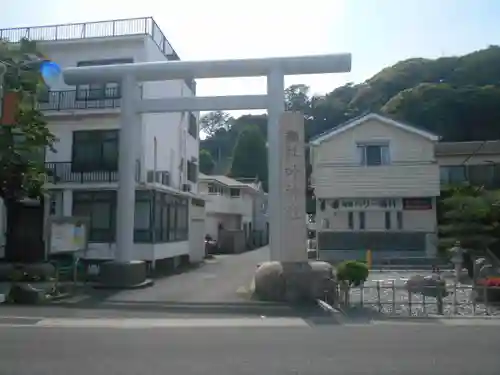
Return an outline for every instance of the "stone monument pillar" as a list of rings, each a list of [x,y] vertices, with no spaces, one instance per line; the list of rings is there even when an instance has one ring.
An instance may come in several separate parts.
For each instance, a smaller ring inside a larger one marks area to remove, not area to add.
[[[282,226],[280,229],[281,243],[283,247],[282,262],[307,262],[307,238],[306,211],[306,177],[304,131],[304,119],[302,113],[284,112],[280,119],[280,142],[278,146],[280,149],[280,177],[282,194],[280,198],[283,202],[282,206],[280,222]]]
[[[314,261],[308,261],[307,252],[306,197],[306,178],[304,128],[304,119],[302,113],[285,112],[280,116],[279,127],[279,141],[271,147],[278,147],[279,163],[279,177],[276,188],[280,192],[278,220],[270,222],[271,230],[280,235],[276,242],[280,244],[279,261],[266,262],[258,266],[254,279],[255,297],[265,300],[293,302],[314,301],[334,292],[332,280],[333,276],[332,266],[326,262]]]

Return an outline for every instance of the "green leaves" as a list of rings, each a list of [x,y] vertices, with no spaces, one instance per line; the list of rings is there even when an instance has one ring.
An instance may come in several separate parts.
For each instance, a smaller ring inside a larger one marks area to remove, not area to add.
[[[364,283],[367,279],[369,275],[369,270],[367,264],[361,261],[357,261],[349,260],[350,261],[345,261],[339,264],[336,270],[337,272],[337,280],[347,282],[350,286],[354,286],[356,287]]]
[[[257,178],[263,182],[264,189],[267,191],[267,182],[268,178],[267,171],[267,150],[264,137],[258,126],[248,126],[242,130],[238,137],[233,153],[232,163],[230,173],[230,177],[241,178]]]
[[[215,164],[215,163],[209,151],[201,149],[199,153],[199,168],[201,173],[207,174],[211,174],[213,171]]]
[[[36,49],[36,43],[28,40],[21,40],[20,44],[12,44],[0,41],[0,59],[6,63],[7,71],[4,77],[4,93],[13,91],[19,93],[19,102],[16,111],[16,125],[0,127],[0,197],[9,200],[17,200],[27,197],[37,197],[41,195],[46,176],[44,164],[45,152],[47,148],[52,150],[55,139],[54,135],[49,131],[42,115],[36,108],[38,91],[42,88],[40,76],[37,66],[28,64],[37,60],[40,55]]]
[[[469,186],[462,186],[448,192],[449,196],[443,198],[441,204],[442,216],[439,228],[440,238],[440,245],[445,248],[452,246],[453,242],[459,240],[465,248],[482,251],[498,240],[499,221],[499,210],[496,204],[499,195],[498,192],[489,192],[482,189]]]

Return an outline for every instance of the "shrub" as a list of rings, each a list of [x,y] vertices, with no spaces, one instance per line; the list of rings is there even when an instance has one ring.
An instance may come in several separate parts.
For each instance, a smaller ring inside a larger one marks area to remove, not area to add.
[[[351,286],[358,286],[364,283],[367,279],[369,274],[369,270],[367,264],[363,262],[359,261],[353,261],[351,260],[342,262],[337,268],[337,276],[338,280],[346,282]]]

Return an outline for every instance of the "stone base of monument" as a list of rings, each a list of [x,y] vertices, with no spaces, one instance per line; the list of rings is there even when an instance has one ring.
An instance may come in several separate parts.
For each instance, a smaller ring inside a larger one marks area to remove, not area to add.
[[[147,278],[147,267],[146,262],[135,260],[128,262],[119,262],[115,261],[105,262],[100,265],[99,282],[94,285],[95,288],[102,289],[131,289],[148,287],[154,284],[153,280]]]
[[[315,303],[318,298],[322,300],[326,298],[332,301],[335,295],[336,287],[334,270],[331,264],[320,261],[290,262],[282,262],[273,261],[260,264],[255,272],[253,284],[254,286],[254,298],[265,301],[283,302],[292,303]]]

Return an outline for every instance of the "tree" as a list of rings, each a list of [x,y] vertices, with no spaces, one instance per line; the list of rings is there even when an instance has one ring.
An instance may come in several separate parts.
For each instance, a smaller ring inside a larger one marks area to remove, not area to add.
[[[288,111],[292,111],[303,112],[306,116],[310,116],[310,105],[311,101],[309,95],[309,86],[302,84],[296,84],[292,85],[285,89],[284,97],[285,99],[285,109]]]
[[[52,149],[55,137],[48,129],[42,115],[37,109],[37,96],[45,87],[37,63],[40,55],[37,51],[35,43],[24,39],[18,44],[14,45],[4,41],[0,41],[0,60],[6,67],[6,72],[3,78],[3,91],[4,95],[16,94],[17,99],[14,103],[15,108],[7,108],[15,113],[15,123],[1,126],[0,147],[0,197],[3,201],[7,211],[6,253],[11,243],[9,224],[11,215],[15,212],[21,199],[28,198],[42,199],[46,173],[44,159],[46,148]]]
[[[441,222],[439,226],[440,237],[440,245],[446,249],[451,247],[455,241],[460,241],[464,248],[481,252],[488,248],[498,240],[496,236],[498,215],[497,200],[496,193],[486,191],[479,187],[475,187],[467,185],[450,188],[446,193],[441,203]]]
[[[230,172],[230,176],[234,178],[258,178],[263,184],[263,188],[267,191],[268,172],[267,161],[267,149],[265,139],[263,135],[257,126],[247,126],[239,135],[233,152],[232,163]]]
[[[208,175],[212,173],[215,166],[215,163],[210,152],[207,150],[201,149],[199,155],[199,164],[200,172]]]
[[[228,113],[221,111],[213,111],[206,114],[201,117],[200,122],[200,129],[209,137],[214,136],[218,131],[223,129],[227,131],[231,126],[231,122],[232,118]]]

